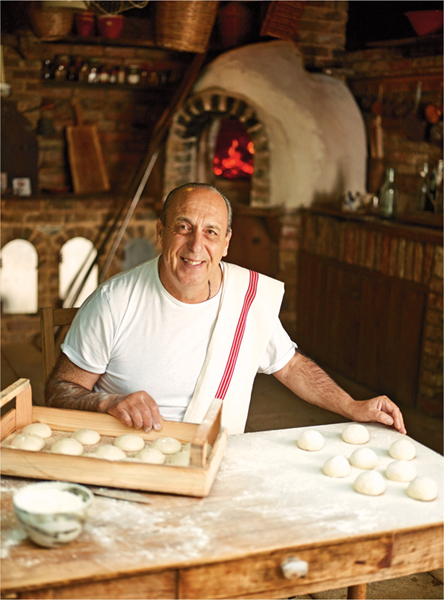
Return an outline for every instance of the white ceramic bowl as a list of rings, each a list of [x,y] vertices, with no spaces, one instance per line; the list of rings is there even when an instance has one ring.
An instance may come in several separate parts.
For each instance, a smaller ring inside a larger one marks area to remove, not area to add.
[[[31,540],[42,547],[54,548],[68,543],[75,539],[81,532],[87,516],[87,511],[93,499],[93,493],[85,487],[74,483],[55,481],[57,482],[43,482],[26,486],[15,493],[13,499],[13,503],[16,516],[26,531]]]

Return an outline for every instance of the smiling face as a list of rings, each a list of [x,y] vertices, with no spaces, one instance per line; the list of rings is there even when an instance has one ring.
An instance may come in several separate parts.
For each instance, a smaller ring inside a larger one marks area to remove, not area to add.
[[[211,281],[212,297],[219,290],[221,279],[220,260],[227,255],[231,231],[227,235],[228,219],[228,211],[224,200],[217,192],[206,188],[187,188],[179,190],[172,200],[167,212],[165,226],[158,220],[157,225],[158,241],[162,249],[162,255],[160,259],[160,279],[166,290],[177,299],[183,302],[192,303],[202,302],[208,299],[209,290],[208,281]]]

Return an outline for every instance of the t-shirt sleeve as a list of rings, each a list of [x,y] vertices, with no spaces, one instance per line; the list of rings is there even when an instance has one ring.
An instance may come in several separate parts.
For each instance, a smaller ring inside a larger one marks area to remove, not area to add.
[[[279,319],[277,319],[271,336],[266,349],[262,358],[257,373],[272,374],[283,368],[291,359],[294,356],[297,345],[291,339],[283,327]]]
[[[101,374],[105,372],[110,359],[114,335],[114,325],[108,299],[103,289],[99,288],[82,304],[73,321],[64,342],[61,346],[63,353],[77,366],[92,373]]]

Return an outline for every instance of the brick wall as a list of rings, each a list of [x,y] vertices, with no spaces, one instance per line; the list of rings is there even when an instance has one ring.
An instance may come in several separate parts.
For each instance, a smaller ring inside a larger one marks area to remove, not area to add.
[[[141,159],[145,154],[153,127],[171,98],[173,90],[172,85],[146,89],[134,86],[82,84],[77,82],[49,83],[42,80],[42,61],[49,58],[52,62],[58,55],[69,55],[85,61],[95,58],[102,64],[127,66],[137,64],[152,69],[159,73],[171,71],[173,77],[180,77],[186,65],[183,54],[148,48],[52,43],[44,43],[30,33],[20,38],[20,51],[16,47],[15,39],[7,36],[2,40],[4,51],[5,79],[12,87],[8,101],[15,102],[18,112],[24,114],[34,131],[41,116],[53,119],[55,133],[51,136],[37,135],[39,149],[38,166],[38,191],[67,193],[72,191],[66,152],[65,133],[66,126],[75,124],[75,117],[72,105],[72,100],[79,100],[84,124],[96,124],[112,191],[118,193],[124,190],[130,182]],[[53,109],[41,111],[43,97],[56,105]]]
[[[60,307],[59,292],[59,274],[60,252],[64,243],[69,239],[79,236],[101,244],[107,230],[107,226],[119,209],[123,198],[84,199],[68,198],[66,196],[55,199],[22,199],[2,200],[2,246],[19,237],[32,243],[38,253],[38,307]],[[151,202],[141,201],[137,208],[107,275],[111,276],[121,271],[125,245],[127,241],[139,238],[147,239],[154,245],[156,244],[155,217]],[[39,318],[34,315],[8,315],[2,315],[1,342],[6,343],[21,341],[39,342],[38,338],[40,329]],[[98,262],[100,272],[114,238],[111,238],[105,247],[104,257]]]

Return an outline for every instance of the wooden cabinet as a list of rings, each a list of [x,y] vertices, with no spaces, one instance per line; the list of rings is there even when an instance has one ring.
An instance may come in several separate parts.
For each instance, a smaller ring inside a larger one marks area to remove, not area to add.
[[[380,393],[385,393],[397,401],[411,405],[415,404],[418,390],[423,324],[427,290],[423,285],[409,281],[388,277],[376,272],[301,250],[299,257],[298,302],[298,345],[315,360]]]

